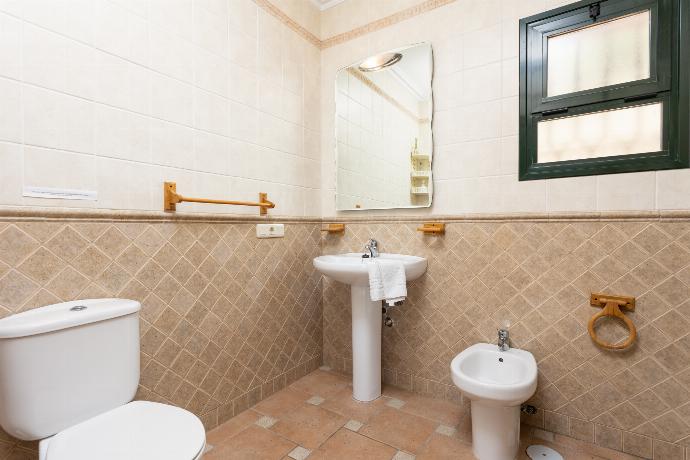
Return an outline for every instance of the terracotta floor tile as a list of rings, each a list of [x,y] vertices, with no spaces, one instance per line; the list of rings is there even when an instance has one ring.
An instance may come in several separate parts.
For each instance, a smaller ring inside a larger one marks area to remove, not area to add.
[[[381,411],[384,406],[385,398],[380,398],[370,402],[360,402],[355,400],[352,395],[352,389],[348,387],[339,391],[325,400],[320,406],[324,408],[333,411],[350,419],[353,419],[364,423],[369,420],[372,416]]]
[[[251,425],[259,419],[262,415],[250,409],[241,413],[207,433],[207,442],[215,446],[219,445],[228,438],[235,435],[246,428]]]
[[[252,409],[262,414],[270,416],[274,418],[281,418],[282,415],[295,409],[303,405],[304,402],[310,398],[309,394],[293,388],[285,388],[255,405]]]
[[[292,460],[287,456],[298,444],[313,451],[307,460],[316,459],[391,459],[398,449],[417,454],[417,460],[473,459],[471,452],[471,417],[467,407],[424,397],[399,388],[384,386],[384,397],[369,403],[361,403],[352,399],[348,378],[326,371],[321,370],[312,373],[209,432],[207,438],[213,449],[204,456],[204,460]],[[634,457],[559,435],[551,442],[535,438],[530,428],[524,426],[518,459],[527,460],[526,447],[532,444],[542,444],[554,448],[567,460],[628,460]],[[351,419],[366,423],[356,433],[342,427]],[[261,418],[274,418],[278,420],[270,429],[261,428],[254,423]],[[399,410],[385,405],[394,398],[406,403]],[[314,396],[324,397],[325,401],[316,407],[305,402]],[[446,425],[449,437],[435,432],[439,425]]]
[[[359,432],[364,435],[380,441],[411,453],[416,453],[437,427],[438,423],[426,419],[412,414],[402,412],[398,410],[385,407],[382,411],[372,417],[369,421]]]
[[[399,400],[405,401],[415,395],[413,393],[404,389],[390,385],[384,384],[382,388],[382,394],[391,398],[401,399]]]
[[[402,411],[430,419],[449,426],[455,426],[459,424],[466,413],[466,407],[447,401],[415,395],[407,399],[404,406],[401,409]]]
[[[326,398],[338,392],[349,385],[350,379],[344,376],[338,375],[334,373],[320,370],[317,370],[298,380],[291,385],[291,388],[305,392],[311,395],[317,395]]]
[[[396,449],[366,437],[345,429],[340,429],[337,433],[330,438],[318,449],[309,456],[309,460],[390,460],[396,452]]]
[[[295,448],[295,444],[275,434],[268,430],[254,426],[250,426],[236,435],[227,439],[219,446],[217,446],[204,456],[204,460],[277,460],[282,458]]]
[[[271,430],[290,440],[302,446],[312,450],[317,448],[348,421],[348,419],[340,415],[317,406],[310,405],[305,403],[300,407],[284,414],[275,425],[271,427]]]
[[[521,442],[519,448],[518,454],[517,456],[517,460],[531,460],[527,454],[526,452],[526,448],[533,443],[528,443],[526,444]]]
[[[455,426],[456,430],[456,437],[465,442],[470,443],[472,442],[472,432],[471,415],[468,411],[468,413],[464,414],[459,423]]]
[[[474,456],[472,452],[472,448],[470,444],[460,441],[459,439],[438,434],[434,434],[416,456],[416,460],[442,460],[446,459],[451,460],[474,460]]]

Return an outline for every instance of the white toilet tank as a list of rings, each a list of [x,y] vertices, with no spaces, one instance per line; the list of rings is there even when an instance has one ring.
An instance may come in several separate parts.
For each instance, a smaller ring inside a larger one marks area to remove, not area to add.
[[[136,393],[140,374],[139,344],[139,302],[123,299],[96,299],[67,302],[30,310],[0,320],[0,424],[7,433],[24,440],[35,440],[49,437],[66,428],[131,401]]]

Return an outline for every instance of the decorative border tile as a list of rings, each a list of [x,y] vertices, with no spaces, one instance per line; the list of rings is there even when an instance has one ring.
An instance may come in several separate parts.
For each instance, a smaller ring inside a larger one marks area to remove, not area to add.
[[[322,48],[322,43],[320,39],[305,28],[299,24],[278,8],[267,0],[253,0],[258,6],[285,24],[289,28],[309,42],[318,48]]]
[[[270,222],[293,223],[321,223],[323,219],[319,217],[289,216],[273,216],[261,217],[253,215],[191,213],[179,212],[171,213],[160,211],[143,211],[96,209],[74,209],[39,207],[16,207],[0,206],[0,221],[49,220],[88,220],[110,222],[136,221],[141,222],[192,222],[215,223],[263,223]]]
[[[32,207],[0,207],[0,221],[41,221],[60,220],[118,222],[136,221],[141,222],[157,222],[252,223],[278,222],[285,223],[371,223],[416,223],[429,221],[451,223],[482,222],[521,222],[525,221],[540,222],[597,221],[665,221],[690,220],[690,210],[676,210],[615,212],[557,213],[501,213],[489,214],[419,215],[385,215],[342,213],[337,216],[268,216],[264,218],[248,215],[186,213],[182,212],[170,213],[159,211],[147,211],[76,209]]]
[[[320,49],[326,49],[338,45],[391,26],[427,12],[454,2],[457,0],[428,0],[423,3],[406,9],[359,27],[347,32],[339,34],[321,41]]]
[[[455,2],[457,0],[428,0],[422,3],[377,20],[344,33],[322,40],[291,18],[268,0],[254,0],[257,6],[261,8],[282,22],[294,32],[301,36],[306,40],[316,47],[323,50],[352,40],[388,27],[448,4]]]

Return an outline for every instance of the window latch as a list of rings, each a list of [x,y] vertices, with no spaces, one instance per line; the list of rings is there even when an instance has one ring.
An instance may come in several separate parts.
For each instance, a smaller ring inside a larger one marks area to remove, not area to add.
[[[569,109],[566,107],[562,108],[560,108],[548,110],[544,111],[541,113],[542,117],[546,117],[559,114],[567,113]]]
[[[598,17],[601,13],[600,3],[597,3],[589,5],[589,17],[594,21],[596,21]]]
[[[659,94],[655,92],[653,93],[644,94],[640,95],[637,95],[625,98],[623,102],[631,102],[649,99],[655,98],[655,97]]]

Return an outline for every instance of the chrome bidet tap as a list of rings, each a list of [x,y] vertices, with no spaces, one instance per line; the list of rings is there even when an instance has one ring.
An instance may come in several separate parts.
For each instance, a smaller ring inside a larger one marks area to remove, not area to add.
[[[498,346],[500,351],[507,351],[510,349],[509,342],[509,331],[505,329],[499,329],[498,332]]]

